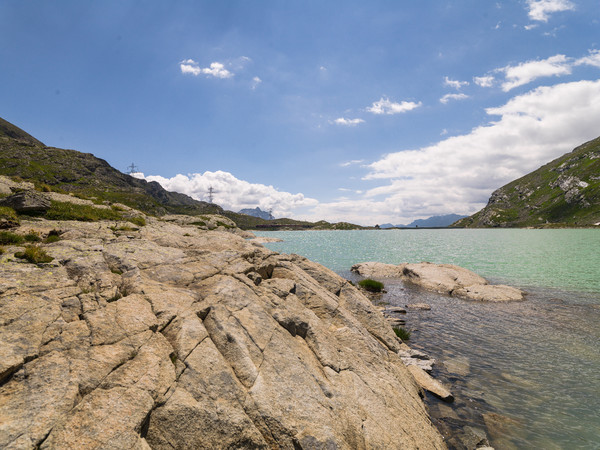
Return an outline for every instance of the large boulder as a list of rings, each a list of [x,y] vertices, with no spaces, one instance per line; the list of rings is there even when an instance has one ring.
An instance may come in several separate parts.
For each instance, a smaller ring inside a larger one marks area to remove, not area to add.
[[[480,301],[514,301],[523,300],[524,296],[523,291],[513,287],[502,285],[490,285],[486,279],[467,269],[455,265],[445,264],[435,264],[427,262],[417,263],[408,263],[397,265],[372,262],[366,262],[353,265],[351,270],[363,276],[378,278],[397,278],[420,286],[428,290],[444,294]]]
[[[20,213],[42,213],[49,209],[52,203],[41,193],[31,190],[24,190],[11,195],[5,198],[0,200],[0,206],[4,206],[9,207]]]

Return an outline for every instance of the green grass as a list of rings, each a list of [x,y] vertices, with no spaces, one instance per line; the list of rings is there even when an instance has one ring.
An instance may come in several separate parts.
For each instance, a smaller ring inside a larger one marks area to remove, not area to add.
[[[23,236],[17,234],[9,231],[0,231],[0,245],[16,245],[21,244],[24,240]]]
[[[129,218],[126,220],[136,225],[140,226],[144,226],[146,225],[146,221],[144,217],[138,216],[137,217]]]
[[[13,209],[9,207],[0,207],[0,220],[3,220],[13,224],[14,226],[18,226],[20,223],[20,221],[17,214],[14,209]]]
[[[358,285],[364,289],[370,292],[380,292],[384,289],[384,284],[378,281],[370,279],[365,279],[358,282]]]
[[[51,262],[55,258],[53,258],[46,253],[45,250],[38,246],[30,245],[25,248],[25,251],[21,252],[17,252],[14,256],[18,258],[27,260],[29,262],[34,264],[47,263]]]
[[[40,242],[42,239],[38,233],[34,231],[31,231],[24,236],[24,240],[27,242],[32,242],[30,243],[36,242]]]
[[[54,229],[48,233],[48,234],[44,241],[46,243],[52,243],[61,240],[60,236],[62,233],[61,231]]]
[[[121,213],[112,209],[106,208],[97,208],[90,205],[82,205],[64,202],[60,202],[52,201],[51,207],[47,211],[44,216],[46,219],[53,220],[65,220],[88,221],[111,220],[122,220],[123,218]]]
[[[217,226],[221,226],[227,229],[235,228],[235,226],[230,225],[226,223],[219,221],[216,222]]]
[[[397,337],[404,341],[410,340],[411,332],[408,331],[402,327],[393,327],[393,329]]]
[[[113,226],[109,227],[113,232],[120,231],[126,231],[124,232],[133,231],[137,231],[140,229],[138,228],[131,227],[127,225],[123,225],[119,227]]]

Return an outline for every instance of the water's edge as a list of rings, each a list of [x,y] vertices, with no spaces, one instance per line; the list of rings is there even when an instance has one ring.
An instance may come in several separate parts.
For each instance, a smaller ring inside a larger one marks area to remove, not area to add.
[[[455,437],[465,429],[475,437],[485,432],[495,448],[600,448],[600,379],[597,374],[600,370],[600,268],[600,231],[594,230],[462,230],[424,230],[415,232],[272,232],[259,234],[284,239],[283,243],[269,244],[268,248],[285,253],[297,253],[323,264],[346,278],[353,278],[348,269],[352,264],[369,260],[392,263],[428,261],[461,265],[481,274],[493,282],[500,282],[524,289],[528,294],[526,301],[508,304],[475,302],[431,293],[390,280],[384,280],[388,292],[381,301],[398,306],[421,302],[430,303],[431,311],[408,311],[405,327],[412,332],[409,346],[423,351],[438,360],[432,375],[451,387],[456,399],[454,405],[447,405],[428,395],[426,399],[434,422],[444,434]]]

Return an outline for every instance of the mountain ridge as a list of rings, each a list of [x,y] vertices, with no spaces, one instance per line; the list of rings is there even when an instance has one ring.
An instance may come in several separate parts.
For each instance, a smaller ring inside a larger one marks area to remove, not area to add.
[[[600,222],[600,137],[581,145],[530,173],[505,185],[493,192],[486,207],[469,217],[459,220],[451,226],[455,227],[552,227],[561,226],[568,227],[593,226]]]

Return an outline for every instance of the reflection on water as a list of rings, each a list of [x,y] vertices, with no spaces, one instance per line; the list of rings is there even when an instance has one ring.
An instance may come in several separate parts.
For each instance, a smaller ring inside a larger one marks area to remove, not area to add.
[[[452,411],[466,423],[486,430],[493,446],[501,448],[598,448],[600,441],[600,344],[600,310],[588,304],[574,305],[544,301],[549,292],[530,292],[527,301],[515,303],[486,303],[469,301],[425,292],[418,288],[388,281],[385,286],[388,292],[382,300],[400,306],[423,301],[431,305],[431,311],[408,311],[406,328],[412,331],[410,345],[429,354],[437,360],[433,375],[451,386],[456,398]],[[500,414],[508,424],[494,439],[494,431],[484,419],[486,413]],[[441,416],[436,410],[437,400],[429,399],[433,415]],[[441,417],[452,417],[442,412]]]
[[[427,398],[431,411],[441,427],[467,423],[474,434],[484,429],[496,448],[558,449],[600,449],[600,230],[399,230],[395,231],[379,231],[264,232],[260,235],[282,238],[284,242],[267,245],[273,250],[288,253],[297,253],[321,263],[347,278],[354,277],[348,270],[355,263],[369,261],[393,263],[426,261],[456,264],[470,269],[493,281],[520,287],[529,293],[526,301],[506,304],[475,302],[434,294],[396,282],[386,281],[387,293],[383,300],[395,305],[426,302],[431,305],[431,311],[408,311],[406,328],[412,331],[410,345],[429,354],[437,360],[433,374],[452,386],[456,399],[451,407],[432,398]]]

